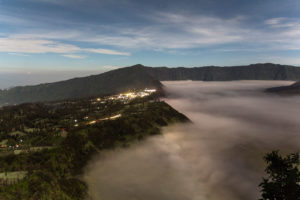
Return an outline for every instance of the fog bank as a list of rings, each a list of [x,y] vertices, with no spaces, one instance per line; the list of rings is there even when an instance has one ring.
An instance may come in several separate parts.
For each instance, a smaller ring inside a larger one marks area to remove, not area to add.
[[[164,82],[168,95],[167,102],[176,109],[190,118],[194,122],[190,124],[181,124],[168,127],[163,129],[163,135],[152,137],[143,142],[128,149],[105,153],[95,158],[86,169],[85,179],[88,183],[91,199],[114,200],[118,199],[127,200],[233,200],[258,199],[259,193],[258,185],[264,173],[263,155],[267,152],[278,149],[285,152],[300,151],[300,142],[299,138],[300,130],[300,96],[282,97],[263,93],[264,88],[283,85],[288,85],[292,83],[287,81],[244,81],[222,82],[199,82],[185,81],[183,82]]]

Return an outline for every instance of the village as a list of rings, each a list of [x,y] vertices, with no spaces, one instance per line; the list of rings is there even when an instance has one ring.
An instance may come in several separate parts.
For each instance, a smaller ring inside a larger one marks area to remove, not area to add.
[[[24,104],[16,106],[4,107],[0,109],[0,158],[12,155],[28,154],[58,147],[70,132],[88,127],[104,121],[115,120],[122,117],[123,113],[126,108],[130,108],[130,102],[136,99],[143,99],[155,93],[156,89],[145,89],[143,90],[132,91],[115,95],[78,100],[71,100],[59,102],[52,102],[44,104]],[[27,173],[23,171],[11,172],[0,172],[0,183],[4,184],[12,184],[25,177]]]
[[[67,113],[62,117],[60,125],[65,124],[67,126],[58,126],[57,124],[47,123],[47,119],[35,119],[33,126],[28,127],[24,124],[13,124],[11,128],[5,131],[0,129],[1,136],[0,145],[0,155],[7,155],[3,152],[8,151],[13,152],[16,154],[27,151],[35,151],[40,150],[44,148],[50,148],[43,146],[38,146],[34,147],[30,145],[26,142],[28,135],[38,132],[45,131],[54,132],[62,137],[66,137],[67,133],[67,129],[70,129],[70,123],[74,126],[75,127],[94,124],[100,121],[109,120],[113,120],[122,116],[122,113],[116,113],[111,115],[107,115],[107,112],[102,112],[106,110],[112,110],[107,107],[121,103],[126,105],[132,100],[136,98],[143,98],[149,96],[157,91],[154,89],[143,89],[145,90],[122,93],[115,95],[94,98],[89,101],[82,102],[82,100],[76,101],[69,101],[57,103],[52,103],[55,105],[62,105],[66,106],[68,104],[73,106],[77,111],[75,115],[80,117],[71,116]],[[13,119],[19,121],[27,115],[26,114],[22,115],[15,115]],[[0,124],[6,122],[6,120],[0,117]],[[101,119],[96,117],[99,113],[106,115],[101,115]],[[2,139],[4,135],[8,137],[6,139]],[[40,128],[41,122],[43,127],[42,129]],[[68,119],[72,119],[72,122]],[[54,127],[50,127],[51,124]],[[52,105],[51,103],[48,105]]]

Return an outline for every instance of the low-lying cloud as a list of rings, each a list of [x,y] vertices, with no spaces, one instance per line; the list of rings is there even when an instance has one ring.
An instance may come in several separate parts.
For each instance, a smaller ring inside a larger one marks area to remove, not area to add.
[[[98,200],[98,199],[113,200],[119,199],[126,200],[220,200],[242,200],[259,199],[259,190],[258,186],[264,173],[264,163],[262,158],[267,152],[278,149],[286,153],[300,150],[299,138],[300,130],[300,96],[288,97],[282,97],[263,93],[263,89],[274,86],[291,84],[291,82],[283,81],[245,81],[223,82],[164,82],[169,95],[166,101],[175,108],[189,117],[194,122],[190,124],[178,124],[163,129],[163,135],[152,137],[141,143],[128,149],[121,150],[105,153],[95,159],[88,167],[84,178],[88,183],[91,199]]]

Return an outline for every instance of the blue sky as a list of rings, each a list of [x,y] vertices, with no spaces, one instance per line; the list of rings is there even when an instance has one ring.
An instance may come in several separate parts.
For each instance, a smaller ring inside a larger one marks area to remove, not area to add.
[[[139,63],[150,66],[185,66],[189,67],[194,66],[217,65],[221,66],[236,65],[264,62],[271,62],[283,64],[300,65],[300,0],[187,0],[183,1],[173,0],[73,0],[0,0],[0,73],[11,73],[16,72],[29,74],[53,71],[76,72],[80,75],[105,71],[119,67],[128,66]]]

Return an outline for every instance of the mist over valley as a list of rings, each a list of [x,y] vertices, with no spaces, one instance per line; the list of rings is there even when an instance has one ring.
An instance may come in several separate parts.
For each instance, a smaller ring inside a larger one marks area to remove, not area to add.
[[[152,199],[163,200],[173,199],[192,200],[220,200],[259,199],[259,185],[264,175],[264,167],[263,156],[273,150],[279,150],[284,153],[300,151],[299,137],[300,129],[300,96],[281,96],[274,94],[265,93],[265,88],[288,85],[294,83],[290,81],[241,81],[219,82],[185,81],[163,82],[167,95],[166,102],[189,118],[193,123],[178,124],[163,128],[162,135],[150,137],[145,141],[126,149],[111,151],[96,156],[86,169],[85,180],[88,185],[91,198],[97,200],[102,198],[108,200],[121,199],[125,200],[134,199],[148,200]]]

